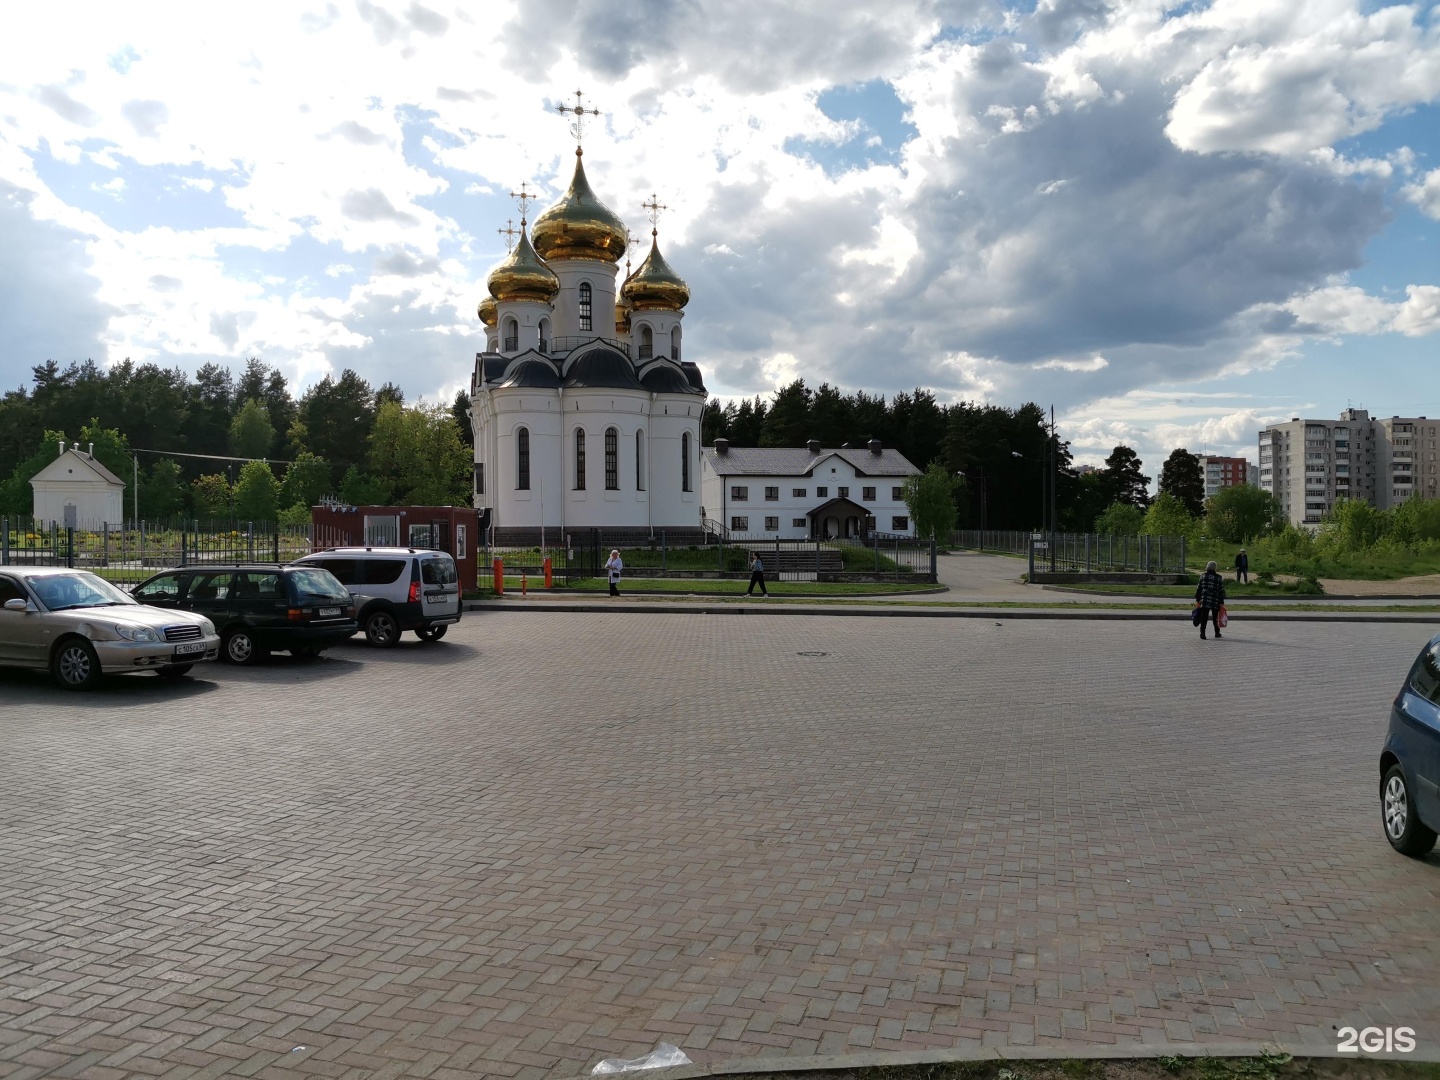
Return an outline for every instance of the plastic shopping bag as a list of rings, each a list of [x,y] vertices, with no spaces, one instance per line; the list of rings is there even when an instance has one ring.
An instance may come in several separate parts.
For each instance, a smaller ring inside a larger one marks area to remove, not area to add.
[[[1217,628],[1224,628],[1228,626],[1228,616],[1226,607],[1222,604],[1219,609],[1216,622]]]
[[[642,1070],[673,1067],[691,1064],[691,1061],[685,1053],[674,1045],[661,1041],[654,1052],[639,1058],[633,1059],[608,1058],[599,1062],[592,1070],[592,1075],[614,1074]]]

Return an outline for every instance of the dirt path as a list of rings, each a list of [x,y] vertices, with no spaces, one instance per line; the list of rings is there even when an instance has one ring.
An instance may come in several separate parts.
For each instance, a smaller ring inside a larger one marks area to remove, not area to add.
[[[1432,574],[1382,581],[1320,578],[1320,583],[1327,594],[1338,596],[1440,596],[1440,574]]]

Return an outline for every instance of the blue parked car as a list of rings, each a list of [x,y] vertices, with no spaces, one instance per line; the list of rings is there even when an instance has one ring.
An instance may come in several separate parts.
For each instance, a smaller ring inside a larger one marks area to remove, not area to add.
[[[1424,856],[1434,848],[1440,828],[1440,635],[1435,636],[1420,653],[1392,707],[1388,733],[1380,760],[1382,816],[1386,837],[1397,852],[1414,857]]]

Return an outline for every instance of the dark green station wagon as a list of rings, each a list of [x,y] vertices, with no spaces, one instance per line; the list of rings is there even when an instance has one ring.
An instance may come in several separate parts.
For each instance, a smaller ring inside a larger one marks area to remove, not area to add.
[[[310,658],[357,633],[354,601],[347,589],[330,573],[318,567],[261,565],[226,565],[171,569],[153,576],[132,590],[134,599],[151,606],[192,611],[213,621],[221,638],[220,658],[236,664],[250,664],[275,651],[287,651],[296,657]]]

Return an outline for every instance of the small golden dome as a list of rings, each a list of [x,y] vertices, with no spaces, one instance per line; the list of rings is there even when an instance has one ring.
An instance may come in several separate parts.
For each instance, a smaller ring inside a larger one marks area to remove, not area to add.
[[[615,322],[617,337],[623,337],[629,334],[631,327],[629,306],[618,300],[615,306]]]
[[[652,239],[652,248],[644,262],[625,282],[621,290],[622,297],[635,310],[658,310],[679,311],[687,304],[690,297],[688,286],[665,261],[658,248],[658,239]]]
[[[623,221],[597,198],[588,183],[583,167],[581,152],[577,150],[576,166],[570,187],[561,199],[538,216],[534,226],[535,247],[543,259],[586,259],[617,263],[624,255],[627,245],[628,233]]]
[[[498,319],[498,313],[497,304],[493,296],[486,294],[479,303],[477,313],[482,324],[487,327],[496,327]]]
[[[494,268],[487,277],[487,286],[492,297],[499,302],[525,301],[551,303],[560,289],[558,278],[540,259],[526,234],[523,220],[518,243],[508,257]]]

